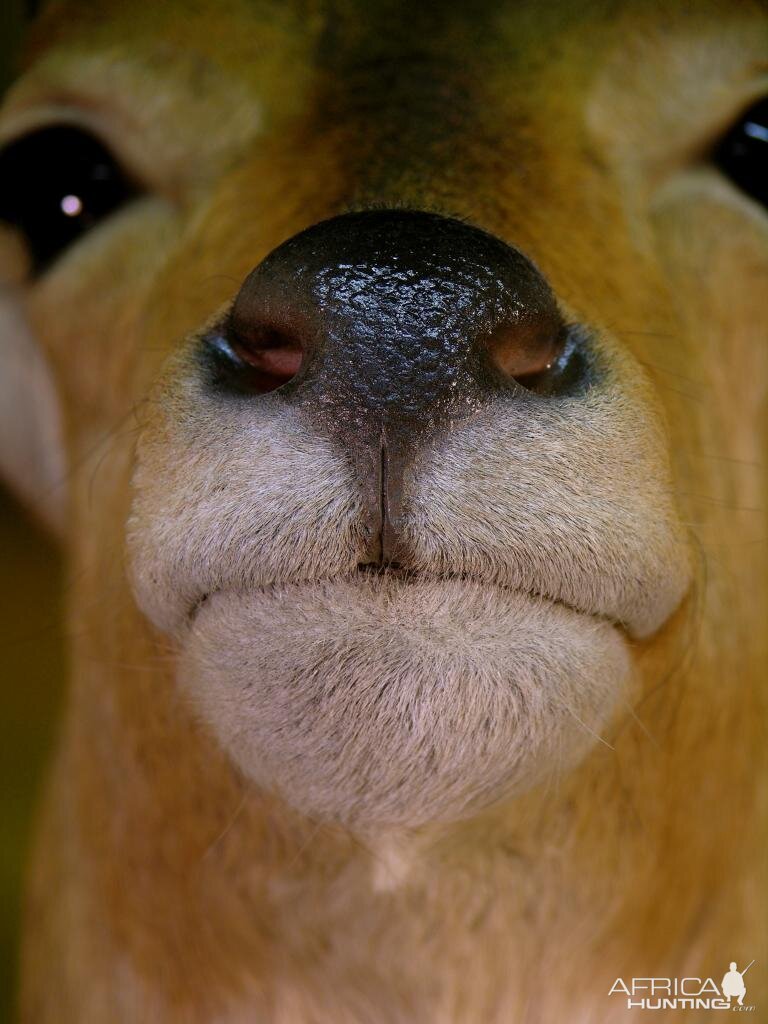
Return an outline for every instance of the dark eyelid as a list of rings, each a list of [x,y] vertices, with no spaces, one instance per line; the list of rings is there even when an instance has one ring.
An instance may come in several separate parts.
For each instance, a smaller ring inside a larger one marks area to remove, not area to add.
[[[737,188],[763,206],[768,208],[768,96],[763,96],[742,110],[741,114],[721,136],[713,147],[710,155],[712,162],[725,177]]]
[[[57,123],[38,128],[7,143],[0,151],[0,219],[17,229],[26,240],[34,275],[40,275],[71,245],[145,190],[132,178],[112,151],[98,136],[73,124]]]

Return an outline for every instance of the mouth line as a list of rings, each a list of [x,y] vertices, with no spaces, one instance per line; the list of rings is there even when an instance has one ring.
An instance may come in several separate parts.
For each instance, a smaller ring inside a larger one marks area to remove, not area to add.
[[[621,632],[626,634],[626,626],[622,621],[606,613],[578,607],[558,597],[548,595],[534,590],[510,586],[500,582],[469,573],[454,572],[428,573],[423,570],[407,568],[397,564],[379,565],[362,563],[349,572],[330,575],[282,580],[248,588],[247,593],[271,593],[284,588],[340,582],[362,582],[377,579],[405,584],[414,583],[430,583],[457,582],[486,587],[491,587],[501,592],[520,596],[560,607],[572,613],[609,624]],[[188,626],[193,624],[201,608],[216,594],[230,588],[213,588],[203,594],[190,607],[187,617]]]
[[[606,613],[578,607],[560,598],[542,593],[532,588],[526,589],[507,585],[501,582],[470,573],[462,572],[442,572],[428,573],[421,570],[408,569],[399,565],[379,566],[362,564],[348,577],[338,577],[355,579],[355,575],[380,577],[405,582],[425,582],[429,583],[458,582],[494,588],[505,593],[513,594],[560,607],[574,613],[607,623],[622,631],[625,627],[622,622]]]

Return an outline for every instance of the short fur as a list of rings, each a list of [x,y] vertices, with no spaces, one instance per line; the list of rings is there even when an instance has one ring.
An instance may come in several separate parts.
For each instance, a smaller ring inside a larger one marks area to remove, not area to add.
[[[0,141],[52,120],[76,121],[100,135],[147,186],[147,194],[70,250],[40,281],[27,283],[18,239],[0,237],[8,305],[40,348],[31,373],[0,381],[0,396],[40,457],[32,477],[6,452],[3,470],[64,535],[71,566],[72,687],[32,865],[21,1018],[35,1024],[106,1021],[445,1024],[621,1021],[627,1011],[609,991],[617,976],[715,975],[731,960],[766,962],[760,862],[766,615],[762,508],[768,216],[706,164],[708,145],[764,88],[765,8],[756,2],[651,3],[326,4],[250,2],[94,5],[65,0],[48,4],[30,40],[28,67],[5,101]],[[230,300],[249,270],[280,241],[326,216],[367,204],[430,209],[467,219],[527,252],[547,277],[569,317],[595,330],[606,375],[588,396],[522,413],[496,407],[435,442],[414,467],[405,529],[418,563],[412,579],[355,577],[362,541],[359,500],[343,453],[301,418],[264,401],[245,410],[208,391],[193,355],[201,325]],[[765,1005],[764,976],[754,969],[749,1000]],[[51,488],[59,458],[67,467],[65,485]]]

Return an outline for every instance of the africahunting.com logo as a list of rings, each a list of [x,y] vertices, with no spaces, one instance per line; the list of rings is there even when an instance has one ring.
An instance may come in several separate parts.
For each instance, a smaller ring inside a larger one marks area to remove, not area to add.
[[[754,961],[740,971],[736,962],[731,962],[719,987],[713,978],[686,977],[680,978],[632,978],[628,980],[617,978],[610,990],[609,995],[619,995],[626,999],[628,1009],[659,1010],[682,1009],[727,1010],[734,1012],[754,1012],[754,1005],[745,1005],[746,985],[744,978]]]

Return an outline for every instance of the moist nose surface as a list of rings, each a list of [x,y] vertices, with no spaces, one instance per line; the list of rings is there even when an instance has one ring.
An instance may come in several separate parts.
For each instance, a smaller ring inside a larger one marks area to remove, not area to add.
[[[233,306],[229,329],[240,345],[262,358],[286,358],[285,352],[300,353],[295,376],[276,393],[281,400],[300,407],[345,448],[359,481],[371,533],[371,561],[408,560],[399,547],[399,522],[402,514],[404,474],[425,441],[475,412],[501,391],[508,391],[517,377],[543,370],[556,356],[563,325],[553,296],[544,278],[525,256],[495,237],[459,221],[432,214],[407,211],[372,211],[335,217],[294,236],[269,255],[246,279]]]

